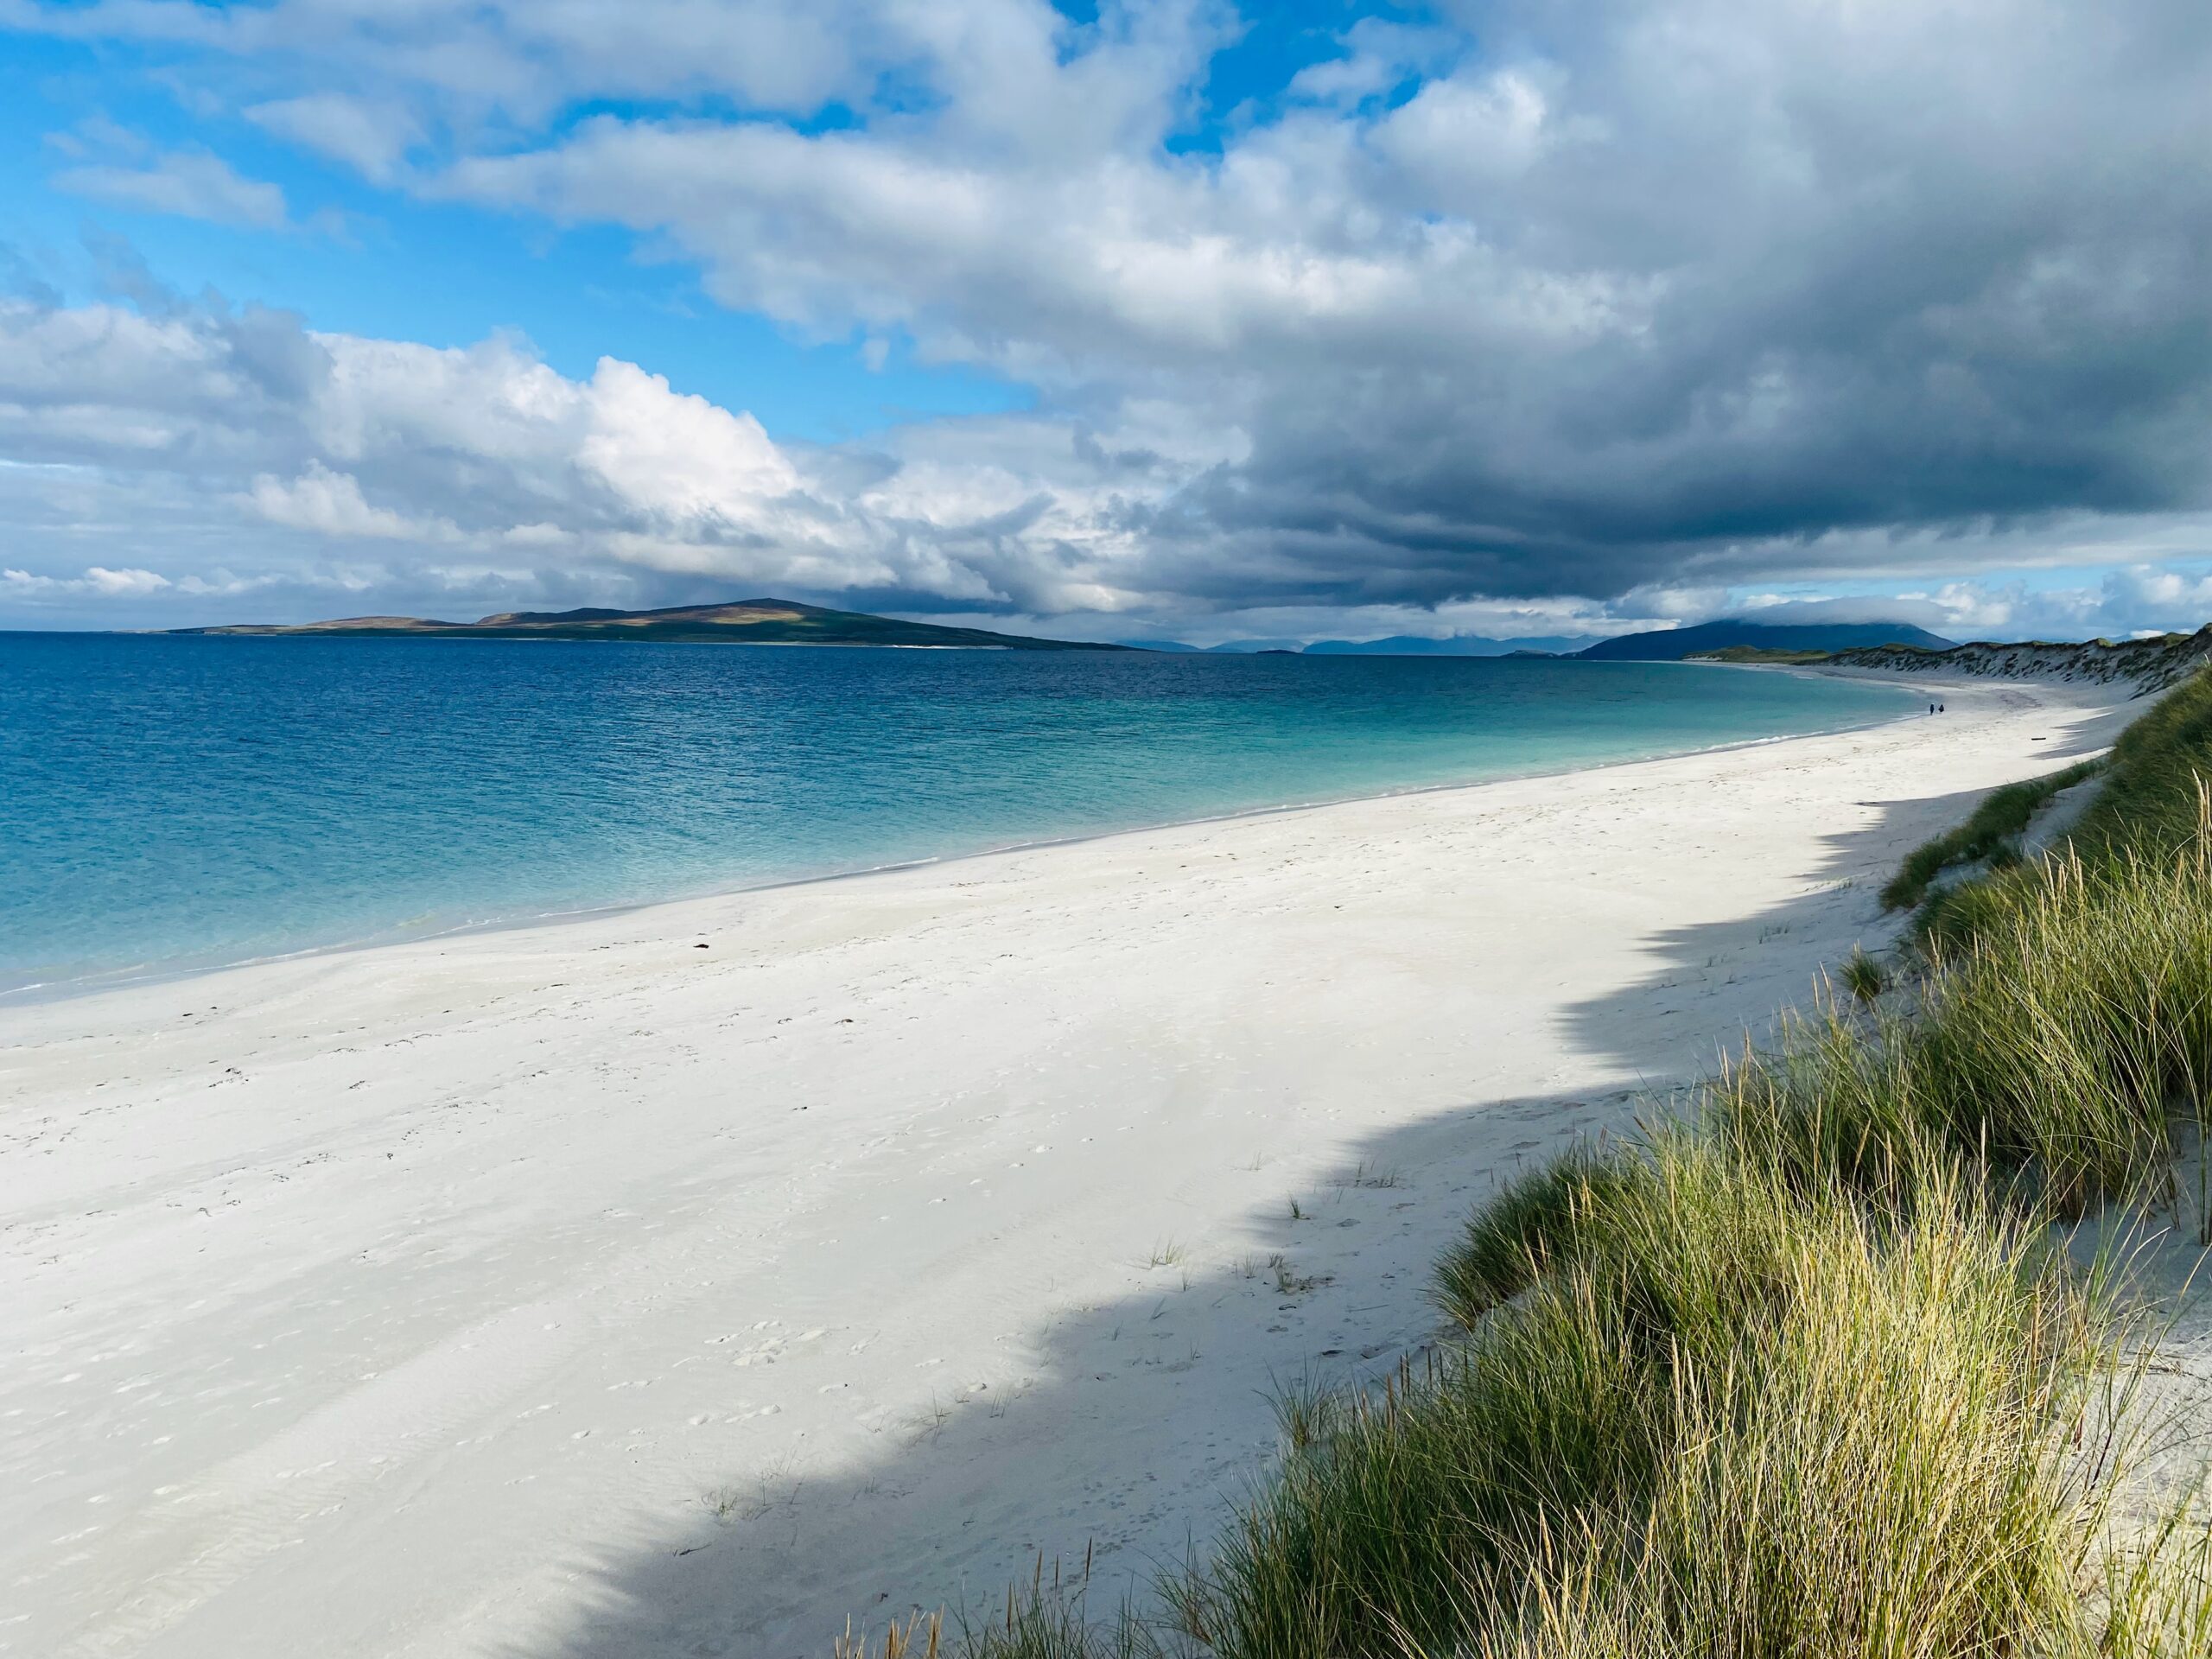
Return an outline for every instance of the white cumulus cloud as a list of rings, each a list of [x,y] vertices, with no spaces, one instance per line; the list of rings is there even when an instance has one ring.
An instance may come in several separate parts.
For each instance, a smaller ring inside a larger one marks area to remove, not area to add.
[[[51,181],[58,188],[118,206],[245,227],[276,230],[287,225],[289,215],[284,194],[276,185],[241,176],[219,157],[202,151],[165,154],[145,167],[98,163],[63,168]]]
[[[348,474],[334,472],[316,460],[298,477],[287,481],[268,474],[257,474],[245,498],[253,510],[270,524],[335,537],[363,537],[417,541],[454,540],[458,533],[448,521],[411,518],[391,509],[373,506],[365,499],[357,480]]]

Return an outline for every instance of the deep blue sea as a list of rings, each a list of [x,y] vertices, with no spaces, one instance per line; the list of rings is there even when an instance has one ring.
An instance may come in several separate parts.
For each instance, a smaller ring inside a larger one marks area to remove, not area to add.
[[[1873,722],[1911,707],[1916,695],[1889,686],[1688,666],[1500,659],[1018,652],[410,639],[191,638],[0,632],[0,993],[60,988],[350,943],[785,880],[1087,833],[1653,755]]]

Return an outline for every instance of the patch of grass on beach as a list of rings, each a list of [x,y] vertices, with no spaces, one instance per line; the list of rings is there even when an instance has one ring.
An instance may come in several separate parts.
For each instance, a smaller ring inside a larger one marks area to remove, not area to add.
[[[2119,1522],[2146,1420],[2139,1394],[2159,1312],[2136,1300],[2119,1262],[2069,1254],[2069,1225],[2111,1206],[2139,1217],[2177,1205],[2177,1158],[2212,1107],[2212,680],[2200,676],[2154,707],[2116,746],[2105,791],[2056,855],[1999,869],[1941,896],[1909,982],[1887,1006],[1821,1000],[1704,1085],[1689,1109],[1623,1143],[1579,1147],[1502,1189],[1438,1268],[1437,1300],[1459,1329],[1424,1365],[1335,1395],[1303,1390],[1286,1409],[1282,1467],[1229,1524],[1210,1557],[1166,1586],[1172,1622],[1100,1630],[1040,1612],[1033,1640],[1014,1604],[976,1659],[1118,1659],[1137,1643],[1234,1659],[2173,1659],[2212,1653],[2212,1532],[2185,1503],[2145,1531]],[[2044,780],[1945,838],[1955,852],[2004,841],[2064,781]]]
[[[2039,809],[2057,793],[2095,774],[2101,763],[2093,760],[2040,777],[2003,786],[1987,794],[1963,823],[1915,849],[1883,890],[1880,899],[1887,910],[1910,909],[1923,902],[1931,887],[1945,872],[1986,862],[2000,864],[2018,857],[2018,841]]]
[[[2028,1630],[2088,1622],[2077,1584],[2110,1488],[2080,1481],[2071,1444],[2107,1359],[2107,1312],[2024,1222],[1990,1208],[1962,1173],[1928,1185],[1910,1221],[1874,1212],[1839,1185],[1812,1192],[1738,1160],[1723,1143],[1671,1131],[1617,1157],[1524,1298],[1491,1313],[1428,1368],[1353,1398],[1334,1432],[1286,1468],[1219,1545],[1198,1602],[1211,1649],[1249,1657],[1386,1654],[1999,1654]]]
[[[1617,1178],[1617,1165],[1582,1144],[1510,1181],[1469,1223],[1462,1243],[1438,1264],[1436,1293],[1440,1306],[1461,1325],[1471,1328],[1480,1317],[1531,1286],[1580,1217],[1602,1198],[1599,1190]]]
[[[2120,735],[2107,760],[2107,775],[2097,798],[2073,833],[2075,842],[2101,852],[2129,845],[2170,851],[2196,836],[2201,822],[2201,782],[2212,777],[2212,674],[2201,672],[2154,703]]]
[[[1889,976],[1878,961],[1860,949],[1855,949],[1839,971],[1839,980],[1847,992],[1862,1004],[1873,1005],[1889,987]]]
[[[2168,693],[2123,731],[2102,765],[2103,781],[2094,800],[2069,833],[2069,842],[2093,874],[2130,855],[2156,859],[2176,853],[2196,837],[2203,814],[2202,785],[2212,778],[2212,676],[2201,671]],[[2035,889],[2034,871],[2007,869],[1933,896],[1923,903],[1915,924],[1923,938],[1937,949],[1956,950],[2018,910]]]
[[[949,1621],[944,1613],[908,1615],[876,1633],[849,1628],[832,1648],[832,1659],[1166,1659],[1166,1651],[1154,1632],[1125,1604],[1107,1618],[1095,1618],[1088,1610],[1090,1563],[1087,1557],[1079,1573],[1065,1582],[1057,1562],[1048,1576],[1040,1554],[1029,1584],[1009,1586],[1001,1606]]]

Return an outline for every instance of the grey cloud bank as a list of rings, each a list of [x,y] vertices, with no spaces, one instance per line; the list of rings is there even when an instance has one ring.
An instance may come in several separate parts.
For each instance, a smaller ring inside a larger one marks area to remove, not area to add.
[[[11,614],[168,614],[257,591],[296,613],[332,596],[647,599],[773,586],[894,608],[1125,634],[1564,633],[1880,582],[1910,596],[1889,609],[1948,632],[2193,624],[2207,595],[2182,565],[2212,550],[2212,12],[2192,3],[1583,3],[1464,8],[1445,30],[1352,29],[1336,59],[1180,146],[1209,59],[1236,27],[1216,6],[1110,6],[1082,28],[1036,4],[730,6],[700,41],[683,8],[418,7],[372,29],[352,7],[285,0],[219,17],[168,3],[0,10],[16,27],[171,38],[292,90],[251,117],[396,188],[563,223],[613,223],[683,251],[720,300],[805,329],[903,331],[939,360],[980,362],[1039,388],[1038,414],[915,426],[848,451],[790,445],[625,363],[572,382],[503,341],[461,353],[323,334],[268,312],[16,303],[0,314],[0,442],[12,460],[0,506],[24,531],[0,594]],[[648,91],[679,107],[558,124],[562,109]],[[788,124],[836,98],[866,118],[826,131]],[[2054,588],[2021,572],[2098,564],[2111,573]],[[92,568],[162,583],[108,594]],[[883,102],[889,74],[930,96]]]

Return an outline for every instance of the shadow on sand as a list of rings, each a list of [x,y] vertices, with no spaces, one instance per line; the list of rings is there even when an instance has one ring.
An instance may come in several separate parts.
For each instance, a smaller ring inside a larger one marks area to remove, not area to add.
[[[662,1535],[575,1567],[594,1585],[588,1611],[556,1646],[512,1649],[517,1659],[673,1659],[674,1655],[825,1656],[847,1619],[874,1630],[917,1608],[1001,1606],[1009,1582],[1092,1562],[1090,1607],[1103,1614],[1186,1558],[1267,1470],[1277,1440],[1271,1401],[1287,1387],[1341,1382],[1382,1373],[1433,1339],[1428,1272],[1462,1218],[1503,1179],[1569,1135],[1625,1125],[1635,1101],[1618,1091],[1598,1098],[1547,1096],[1481,1103],[1363,1140],[1336,1178],[1244,1222],[1231,1249],[1154,1274],[1160,1287],[1067,1313],[1031,1338],[1027,1386],[1006,1396],[963,1389],[925,1399],[857,1466],[736,1471]]]

